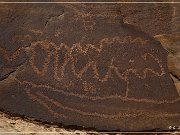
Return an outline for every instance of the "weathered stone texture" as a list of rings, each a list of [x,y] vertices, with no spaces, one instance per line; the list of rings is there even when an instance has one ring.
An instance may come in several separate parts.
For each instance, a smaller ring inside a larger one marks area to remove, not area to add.
[[[150,5],[94,4],[41,4],[41,7],[37,4],[1,4],[0,7],[0,75],[0,107],[3,111],[22,116],[30,117],[45,122],[60,123],[67,126],[68,125],[99,130],[141,131],[153,130],[158,131],[164,131],[169,130],[169,125],[178,125],[180,122],[180,98],[171,78],[170,77],[167,62],[168,51],[163,48],[161,44],[167,44],[171,40],[165,41],[159,34],[169,34],[175,31],[171,24],[172,16],[172,6],[168,5],[160,5],[156,4]],[[169,68],[172,75],[177,74],[178,77],[179,71],[175,64],[180,59],[169,56]],[[172,39],[177,37],[173,35]]]

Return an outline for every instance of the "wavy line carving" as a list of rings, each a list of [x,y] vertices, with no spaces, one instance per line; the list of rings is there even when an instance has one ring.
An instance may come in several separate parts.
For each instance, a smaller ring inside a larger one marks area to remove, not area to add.
[[[120,37],[106,38],[102,39],[99,43],[99,47],[94,46],[96,45],[91,44],[87,44],[82,47],[79,43],[74,44],[70,47],[62,42],[59,46],[54,43],[46,41],[38,41],[34,43],[32,43],[28,50],[31,52],[31,56],[29,60],[29,62],[34,72],[41,76],[45,75],[48,70],[48,66],[51,58],[51,53],[50,49],[54,48],[54,73],[54,79],[58,81],[61,81],[64,76],[64,71],[66,67],[66,66],[69,62],[71,65],[71,69],[73,73],[77,78],[81,78],[86,71],[90,68],[92,69],[94,76],[94,78],[101,82],[109,81],[107,80],[111,77],[113,70],[117,76],[122,80],[126,81],[126,93],[125,97],[124,97],[120,95],[113,95],[105,97],[97,96],[92,97],[90,96],[82,95],[71,92],[66,92],[53,87],[54,86],[36,84],[26,81],[21,82],[21,81],[16,78],[14,78],[18,83],[23,84],[29,84],[33,87],[41,87],[53,90],[54,91],[59,92],[68,96],[74,96],[80,98],[84,98],[92,100],[102,100],[116,98],[120,99],[123,101],[127,101],[142,102],[155,104],[174,103],[180,100],[179,99],[178,97],[177,99],[170,101],[159,101],[147,99],[142,99],[130,98],[129,99],[128,94],[130,90],[128,87],[129,86],[129,82],[128,78],[130,73],[132,73],[137,77],[141,79],[145,79],[147,75],[148,71],[149,72],[157,76],[161,76],[165,74],[165,72],[161,61],[150,53],[146,53],[141,57],[145,60],[149,57],[153,58],[157,63],[159,66],[161,71],[157,72],[149,68],[145,68],[142,72],[144,74],[140,75],[136,70],[136,69],[131,68],[127,69],[121,73],[119,71],[118,67],[117,67],[113,65],[114,59],[115,58],[112,58],[106,74],[102,77],[101,78],[98,72],[97,67],[97,66],[95,61],[91,61],[86,64],[78,73],[75,69],[76,60],[74,62],[72,54],[74,50],[78,51],[78,53],[86,54],[89,50],[94,50],[98,53],[100,54],[103,50],[104,46],[109,45],[110,45],[115,42],[120,43],[120,45],[123,45],[123,43],[143,45],[148,45],[146,44],[150,41],[142,39],[138,37],[134,38],[130,36],[126,36],[128,37]],[[35,48],[38,44],[42,49],[46,51],[47,55],[42,69],[41,70],[36,67],[34,63],[36,53],[35,52]],[[65,50],[66,54],[65,53],[64,61],[60,67],[58,62],[59,60],[58,52],[62,50]],[[22,50],[27,49],[23,47],[9,57],[6,54],[7,60],[11,59],[15,59],[15,56]],[[4,53],[6,52],[1,48],[0,51]],[[60,75],[58,74],[58,70],[60,70]]]
[[[11,78],[19,84],[21,85],[28,86],[26,85],[36,88],[42,88],[49,89],[58,93],[60,93],[64,95],[69,96],[77,97],[81,99],[95,100],[100,100],[115,99],[119,99],[123,101],[131,101],[139,103],[144,103],[161,104],[170,104],[175,103],[179,101],[180,101],[180,100],[179,96],[178,98],[171,101],[164,100],[162,101],[147,99],[143,98],[145,99],[138,99],[134,98],[124,97],[120,95],[116,95],[103,97],[97,96],[89,96],[78,94],[71,92],[67,92],[54,87],[49,85],[41,84],[37,84],[27,81],[22,81],[15,77],[13,77]]]
[[[48,106],[48,104],[44,101],[38,98],[36,95],[32,94],[30,90],[28,89],[27,88],[26,93],[28,96],[32,101],[36,101],[42,106],[47,109],[49,113],[56,117],[60,117],[58,116],[66,118],[66,116],[62,114],[54,112],[51,108],[52,107]]]
[[[116,115],[112,114],[105,114],[94,112],[87,112],[77,109],[66,106],[65,106],[59,102],[52,99],[51,99],[43,94],[39,92],[36,92],[36,94],[40,97],[44,99],[42,100],[40,99],[36,96],[29,91],[31,90],[28,90],[27,93],[30,98],[35,100],[40,104],[45,107],[48,111],[49,112],[53,115],[57,117],[57,116],[61,116],[62,114],[55,112],[51,107],[46,104],[46,102],[51,103],[57,107],[62,109],[70,111],[74,113],[75,112],[81,115],[86,116],[91,116],[103,118],[108,119],[114,119],[118,120],[119,118],[136,117],[142,116],[153,117],[153,118],[155,117],[159,118],[160,116],[161,118],[168,117],[180,116],[179,112],[174,114],[168,113],[153,114],[143,111],[139,111],[139,109],[137,114],[137,112],[125,113],[120,112],[117,114]],[[63,115],[64,119],[65,118],[67,117]]]

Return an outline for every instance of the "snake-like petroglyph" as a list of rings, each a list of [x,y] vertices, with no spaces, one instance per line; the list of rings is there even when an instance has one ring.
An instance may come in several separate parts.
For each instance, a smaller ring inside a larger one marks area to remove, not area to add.
[[[77,109],[72,108],[67,106],[65,106],[59,102],[55,101],[56,100],[51,99],[48,97],[39,92],[36,92],[36,94],[32,94],[30,90],[27,90],[27,93],[29,97],[33,100],[37,101],[38,103],[42,105],[46,108],[47,108],[48,112],[49,112],[55,116],[53,117],[58,117],[59,115],[64,117],[65,118],[67,117],[59,113],[56,113],[53,109],[48,106],[46,102],[45,102],[41,99],[39,99],[39,97],[42,98],[49,103],[51,103],[58,107],[58,108],[62,108],[61,109],[70,111],[78,113],[85,116],[92,116],[104,118],[109,119],[116,119],[118,120],[119,118],[136,117],[147,115],[145,116],[149,117],[159,117],[157,118],[161,117],[164,118],[162,117],[167,117],[180,116],[180,113],[173,114],[167,113],[163,113],[156,115],[158,114],[153,114],[146,112],[143,110],[140,111],[140,110],[133,112],[127,113],[123,113],[119,112],[119,113],[114,115],[110,114],[105,114],[94,112],[95,113],[91,112],[87,112]]]
[[[152,130],[168,130],[169,125],[173,126],[179,124],[180,113],[179,108],[180,98],[168,73],[167,58],[168,52],[162,47],[161,43],[152,36],[147,34],[131,24],[127,23],[127,17],[124,21],[124,16],[129,15],[120,12],[124,10],[122,4],[93,4],[89,3],[57,4],[49,4],[40,5],[36,4],[23,4],[20,9],[17,4],[7,5],[8,9],[4,8],[1,13],[1,18],[0,27],[1,31],[0,44],[0,108],[4,111],[36,120],[55,124],[67,126],[73,125],[73,128],[80,127],[101,130],[139,131]],[[154,20],[149,17],[148,21]]]
[[[131,101],[139,103],[144,103],[161,104],[170,104],[175,103],[179,101],[180,101],[180,100],[179,96],[178,98],[171,101],[163,100],[163,101],[147,99],[143,98],[143,99],[130,98],[121,96],[122,95],[116,95],[104,97],[94,96],[88,96],[75,93],[71,92],[67,92],[54,87],[54,86],[47,85],[43,84],[37,84],[27,81],[22,81],[15,77],[13,77],[11,78],[19,84],[23,86],[29,85],[33,88],[43,88],[51,90],[56,92],[59,93],[63,94],[67,96],[77,97],[83,99],[96,100],[100,100],[115,99],[119,99],[123,101]]]
[[[149,99],[144,99],[128,98],[128,94],[130,90],[129,85],[129,74],[133,74],[137,77],[141,79],[145,79],[147,75],[148,71],[156,76],[161,76],[165,74],[164,68],[163,67],[161,61],[150,53],[146,53],[141,56],[145,61],[148,57],[149,57],[153,59],[158,65],[160,69],[160,72],[154,71],[153,69],[149,68],[144,68],[144,69],[140,75],[135,68],[129,68],[122,72],[119,72],[119,67],[118,67],[113,64],[114,62],[114,58],[111,59],[110,64],[107,71],[104,76],[100,76],[98,72],[97,67],[96,61],[90,61],[83,67],[77,72],[75,68],[76,61],[74,59],[73,55],[73,51],[76,51],[81,54],[87,54],[89,50],[93,50],[97,52],[97,54],[101,54],[105,46],[109,46],[114,43],[125,44],[140,45],[146,45],[148,42],[148,40],[145,40],[139,37],[135,37],[127,36],[125,37],[121,37],[105,38],[101,40],[100,41],[98,47],[92,44],[86,44],[86,45],[82,47],[83,46],[79,43],[75,43],[70,47],[64,43],[59,44],[61,45],[56,45],[55,43],[46,41],[38,41],[34,43],[32,43],[28,50],[32,53],[30,57],[29,62],[33,70],[37,75],[41,76],[45,75],[48,70],[48,66],[50,62],[52,52],[49,49],[54,48],[54,79],[57,81],[61,81],[65,75],[64,74],[64,70],[65,70],[68,63],[71,65],[70,69],[72,72],[77,78],[77,79],[81,79],[84,73],[85,74],[89,68],[90,69],[91,69],[95,79],[102,83],[108,81],[108,79],[113,77],[112,72],[113,72],[122,80],[126,83],[126,94],[124,97],[120,95],[114,95],[99,97],[101,96],[94,96],[94,97],[77,94],[73,93],[69,93],[58,90],[52,86],[34,84],[27,81],[28,84],[32,84],[32,86],[38,87],[42,87],[57,91],[58,92],[63,92],[63,94],[72,95],[77,97],[90,99],[95,100],[101,100],[113,98],[119,98],[124,101],[128,101],[143,102],[158,104],[167,103],[173,103],[179,100],[180,99],[176,99],[172,101],[157,101]],[[36,66],[34,62],[36,56],[35,47],[38,46],[45,51],[47,55],[46,55],[42,69],[40,69]],[[27,48],[20,48],[13,54],[9,57],[7,55],[6,51],[2,49],[0,51],[5,54],[7,60],[9,60],[13,59],[18,55],[20,51],[25,49]],[[59,63],[59,57],[58,53],[63,50],[65,52],[64,59],[63,63]],[[21,81],[16,81],[19,82]]]
[[[179,112],[174,114],[166,112],[155,114],[156,113],[151,113],[145,110],[136,110],[132,111],[120,112],[117,114],[103,114],[99,112],[90,112],[83,110],[70,107],[50,98],[42,93],[37,90],[39,89],[34,90],[34,88],[41,88],[52,91],[57,92],[57,94],[62,94],[66,96],[73,97],[77,97],[81,99],[86,99],[94,101],[103,100],[114,99],[118,99],[122,101],[141,103],[155,104],[159,105],[166,104],[172,104],[180,101],[180,97],[172,100],[156,100],[152,99],[128,97],[129,91],[131,90],[129,87],[129,75],[134,74],[138,78],[142,79],[146,79],[148,73],[151,73],[156,76],[161,76],[165,74],[165,71],[160,60],[156,57],[149,53],[145,53],[140,57],[145,60],[148,58],[152,58],[158,65],[160,70],[159,72],[147,67],[146,69],[145,67],[140,75],[135,68],[129,68],[120,73],[119,67],[114,65],[115,58],[111,58],[107,71],[104,76],[100,76],[97,67],[97,61],[88,61],[86,65],[82,67],[79,71],[76,71],[75,65],[77,61],[73,56],[74,51],[86,55],[90,50],[94,50],[97,54],[101,54],[105,46],[110,46],[114,43],[119,43],[120,45],[127,44],[137,45],[142,46],[147,44],[149,40],[144,40],[141,38],[134,38],[130,36],[125,37],[121,37],[105,38],[100,41],[98,47],[92,44],[87,44],[83,46],[79,43],[74,43],[71,47],[64,43],[57,45],[55,43],[46,41],[39,41],[32,43],[28,50],[30,53],[29,63],[34,72],[40,77],[42,77],[48,72],[48,68],[53,52],[54,56],[54,80],[61,82],[65,76],[64,74],[68,64],[72,67],[69,68],[76,77],[77,79],[81,79],[88,69],[91,69],[94,76],[93,78],[97,80],[101,83],[107,82],[113,76],[112,71],[116,74],[120,80],[123,80],[126,84],[126,92],[125,96],[119,95],[118,94],[106,96],[92,96],[71,92],[67,92],[56,87],[52,85],[46,84],[38,84],[25,80],[18,79],[18,77],[12,76],[12,79],[20,85],[26,87],[26,86],[31,87],[26,89],[26,93],[30,100],[37,102],[40,105],[47,109],[48,113],[50,113],[53,117],[57,118],[61,117],[65,119],[68,117],[66,115],[52,108],[51,104],[56,107],[63,110],[73,112],[85,116],[90,116],[102,118],[107,119],[113,119],[118,120],[122,118],[134,117],[140,117],[145,116],[150,118],[155,117],[159,118],[160,117],[164,118],[180,116]],[[46,52],[46,56],[44,60],[42,68],[40,69],[35,65],[36,51],[37,45]],[[0,50],[5,56],[6,61],[11,61],[15,59],[23,49],[27,51],[26,47],[22,47],[15,52],[11,55],[8,55],[7,51],[1,48]],[[92,93],[96,92],[92,85],[88,86],[89,84],[84,80],[83,84],[85,91],[91,90]],[[58,55],[62,50],[64,53],[63,62],[59,63],[60,56]],[[51,49],[55,49],[52,53]],[[133,60],[130,61],[133,62]]]
[[[59,116],[66,118],[66,116],[62,114],[54,112],[50,106],[48,106],[46,102],[42,100],[37,98],[34,94],[31,94],[30,90],[26,90],[27,95],[31,98],[31,100],[37,101],[40,105],[44,106],[48,111],[49,113],[56,117],[60,117]]]

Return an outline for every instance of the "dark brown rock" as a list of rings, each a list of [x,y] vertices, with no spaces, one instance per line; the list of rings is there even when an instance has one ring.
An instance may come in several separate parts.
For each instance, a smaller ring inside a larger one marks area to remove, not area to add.
[[[180,31],[180,20],[179,13],[180,5],[176,3],[148,3],[128,3],[126,4],[120,4],[119,8],[123,17],[124,21],[125,22],[130,24],[136,26],[143,31],[151,35],[152,36],[163,34],[171,34]],[[162,2],[166,2],[168,1],[162,0],[160,1]],[[170,1],[173,2],[177,2],[174,0]],[[158,2],[156,1],[154,1],[154,2]],[[152,2],[153,2],[153,0],[151,1]]]
[[[167,53],[158,41],[130,25],[123,23],[118,5],[68,4],[40,4],[24,4],[20,5],[12,4],[7,5],[1,4],[0,11],[1,15],[0,26],[1,34],[0,38],[1,46],[0,52],[1,64],[0,75],[1,73],[0,92],[0,108],[6,112],[32,117],[38,120],[49,122],[61,123],[65,125],[72,125],[86,127],[84,128],[92,127],[99,130],[112,130],[135,131],[152,130],[156,129],[163,130],[169,130],[169,126],[177,126],[180,122],[179,96],[169,75],[167,65]]]
[[[177,90],[178,90],[180,96],[180,46],[179,41],[180,37],[180,33],[175,33],[173,34],[166,35],[166,34],[155,36],[155,38],[159,41],[160,41],[163,46],[168,52],[167,62],[168,66],[169,72],[170,73],[175,85]]]
[[[159,35],[154,37],[156,38],[161,42],[165,49],[169,52],[168,55],[168,66],[169,72],[175,76],[180,80],[180,45],[179,41],[180,37],[180,33],[175,33],[177,34],[165,35]]]

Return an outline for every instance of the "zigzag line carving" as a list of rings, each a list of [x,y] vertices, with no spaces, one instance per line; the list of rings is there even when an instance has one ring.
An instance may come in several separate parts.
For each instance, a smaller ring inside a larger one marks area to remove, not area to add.
[[[126,96],[124,97],[116,95],[117,96],[101,97],[91,97],[92,100],[103,99],[107,99],[111,97],[114,98],[120,98],[123,100],[139,102],[143,102],[156,103],[152,100],[142,99],[142,100],[130,98],[128,98],[128,94],[130,90],[128,87],[129,86],[129,82],[128,78],[130,73],[132,73],[137,77],[141,79],[145,79],[147,75],[148,71],[149,72],[157,76],[161,76],[165,74],[165,72],[161,61],[150,53],[146,53],[141,57],[145,60],[149,57],[153,58],[157,63],[159,66],[161,71],[157,72],[149,68],[145,68],[142,72],[143,74],[141,75],[137,73],[136,69],[132,68],[127,69],[121,73],[119,71],[118,67],[117,67],[113,65],[114,59],[115,58],[112,58],[106,74],[102,77],[100,77],[100,76],[97,69],[97,65],[95,61],[89,61],[85,66],[81,68],[79,72],[76,71],[75,68],[76,61],[73,58],[72,54],[74,50],[78,51],[78,53],[82,53],[85,54],[91,49],[95,50],[97,53],[101,53],[105,45],[110,45],[115,42],[122,43],[137,43],[142,45],[147,44],[148,41],[144,41],[144,40],[138,37],[139,38],[133,38],[129,36],[123,38],[119,37],[107,38],[102,39],[99,43],[99,47],[94,46],[96,45],[88,44],[84,46],[86,47],[82,47],[79,43],[74,44],[70,47],[62,42],[59,46],[54,43],[46,41],[38,41],[34,43],[32,43],[30,47],[28,49],[31,53],[31,58],[30,56],[29,62],[32,68],[36,74],[42,76],[48,71],[48,67],[51,57],[51,53],[50,49],[54,48],[54,59],[55,57],[54,64],[54,79],[58,81],[61,81],[64,76],[64,71],[66,67],[66,65],[70,62],[71,65],[70,68],[76,77],[81,79],[81,78],[86,71],[90,68],[91,68],[95,79],[96,79],[101,82],[109,81],[107,80],[112,76],[112,72],[113,70],[118,77],[126,82]],[[36,67],[34,63],[35,57],[35,47],[39,45],[43,50],[45,50],[47,54],[42,70],[41,68],[41,70]],[[15,58],[19,53],[20,51],[26,49],[27,52],[27,49],[23,47],[18,49],[15,53],[10,56],[7,55],[5,50],[1,48],[0,50],[5,56],[7,60],[15,59]],[[64,61],[60,67],[59,67],[58,59],[59,60],[58,52],[63,49],[67,52],[66,53],[64,59]],[[71,93],[72,95],[80,97],[82,97],[78,95],[73,93]],[[162,101],[164,102],[159,102],[160,104],[163,103],[167,103],[166,102]],[[58,70],[60,70],[60,75],[58,74]]]
[[[50,61],[50,56],[49,45],[45,42],[42,44],[41,43],[43,42],[35,42],[37,43],[32,43],[31,46],[31,50],[32,54],[30,55],[32,55],[29,61],[31,66],[33,69],[37,74],[42,76],[43,75],[47,72],[49,63]],[[47,58],[45,58],[43,66],[44,67],[40,70],[36,67],[34,63],[35,59],[35,53],[36,55],[35,51],[35,47],[38,45],[47,52]],[[41,45],[39,45],[40,43]]]

